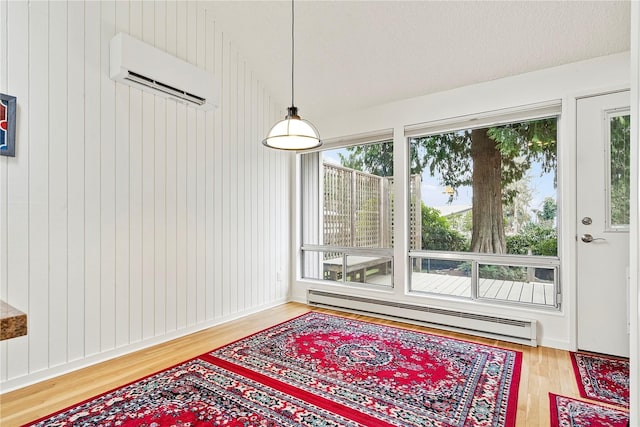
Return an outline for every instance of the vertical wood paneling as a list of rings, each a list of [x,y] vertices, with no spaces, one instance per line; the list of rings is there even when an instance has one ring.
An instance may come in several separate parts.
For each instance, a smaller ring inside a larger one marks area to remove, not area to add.
[[[215,284],[215,245],[214,241],[215,237],[215,164],[216,160],[214,152],[215,150],[215,113],[206,115],[205,140],[205,178],[206,182],[204,187],[205,199],[205,215],[206,219],[205,234],[205,280],[206,318],[209,320],[215,318],[215,294],[214,290]],[[205,45],[204,49],[205,55],[205,69],[209,72],[215,75],[215,25],[209,13],[205,11]]]
[[[197,223],[196,240],[196,319],[198,324],[206,320],[206,293],[205,284],[206,280],[205,269],[206,262],[205,253],[206,223],[205,210],[205,202],[206,198],[205,193],[206,180],[205,176],[206,160],[205,154],[206,140],[206,115],[204,111],[198,110],[196,114],[196,216]],[[206,58],[204,49],[206,44],[206,14],[196,9],[197,18],[196,55],[196,65],[202,69],[206,69]]]
[[[213,195],[214,201],[214,253],[213,257],[214,267],[214,306],[215,318],[221,317],[224,311],[223,292],[224,283],[223,272],[223,236],[224,232],[223,221],[223,211],[224,207],[223,192],[223,166],[225,162],[223,160],[223,114],[224,106],[222,105],[225,83],[222,71],[224,67],[223,58],[223,34],[216,33],[214,49],[215,60],[214,61],[214,75],[219,76],[219,81],[220,105],[216,110],[214,114],[216,124],[214,138],[214,191]]]
[[[264,149],[261,143],[255,143],[265,137],[260,132],[258,125],[260,107],[259,109],[258,97],[259,85],[255,75],[253,74],[251,88],[251,136],[249,166],[252,204],[256,204],[254,192],[258,187],[258,151]],[[259,246],[258,248],[257,239],[259,235],[258,219],[258,215],[253,214],[251,217],[251,226],[250,230],[251,240],[251,244],[250,248],[252,260],[258,260]],[[251,275],[250,279],[251,297],[250,304],[255,307],[258,303],[258,290],[260,279],[258,273],[258,267],[256,262],[250,263]]]
[[[49,5],[49,53],[50,57],[48,81],[52,83],[49,90],[49,178],[49,253],[50,257],[49,274],[49,325],[57,325],[49,329],[49,338],[52,343],[63,343],[66,345],[51,345],[49,351],[49,365],[55,366],[67,362],[67,330],[68,236],[67,210],[68,196],[67,175],[68,171],[67,98],[67,4],[63,2],[54,2]]]
[[[238,146],[239,146],[237,125],[238,117],[238,58],[237,49],[230,43],[229,64],[229,159],[228,160],[230,167],[228,171],[229,183],[237,187],[240,178],[238,169]],[[232,277],[237,276],[239,272],[238,259],[237,253],[238,249],[239,212],[238,209],[238,191],[229,191],[229,209],[228,207],[229,217],[228,221],[229,227],[229,239],[228,243],[229,253],[229,262],[226,264],[230,282]],[[229,286],[229,312],[232,314],[237,312],[238,281],[233,286]]]
[[[3,221],[0,222],[2,241],[0,245],[7,245],[3,252],[4,263],[0,280],[5,281],[0,288],[6,301],[21,310],[28,311],[31,303],[30,280],[30,198],[29,194],[30,180],[31,135],[27,119],[17,121],[16,137],[22,142],[16,147],[16,157],[0,159],[4,169],[1,196],[7,198],[2,200]],[[18,115],[29,115],[31,100],[29,84],[29,56],[23,53],[29,51],[30,33],[21,33],[21,29],[29,28],[29,5],[25,3],[12,2],[7,5],[0,5],[6,12],[7,47],[12,46],[7,51],[6,62],[0,69],[8,71],[0,79],[5,80],[3,84],[8,93],[17,97],[19,101]],[[27,374],[29,370],[29,337],[22,337],[2,342],[2,380]]]
[[[155,247],[155,212],[154,195],[155,175],[154,171],[155,161],[155,141],[156,135],[155,112],[155,96],[145,92],[142,96],[142,276],[142,326],[143,340],[155,336]],[[146,1],[142,3],[142,40],[151,45],[154,45],[154,29],[155,23],[154,2]]]
[[[176,293],[177,311],[177,329],[185,328],[187,324],[187,187],[187,151],[186,147],[187,133],[187,109],[184,104],[178,104],[176,118],[177,137],[175,150],[177,165],[177,234],[177,289]],[[187,44],[187,7],[185,2],[178,2],[176,14],[177,18],[177,25],[176,56],[186,60]]]
[[[196,116],[196,152],[195,154],[196,162],[196,237],[195,243],[196,249],[196,321],[199,323],[206,320],[205,276],[205,265],[207,261],[205,257],[206,218],[205,215],[205,160],[205,130],[206,124],[204,111],[197,111]]]
[[[176,320],[177,258],[176,246],[177,242],[177,211],[176,158],[177,143],[176,132],[176,101],[168,100],[166,104],[166,167],[166,177],[165,181],[166,189],[166,279],[166,332],[174,331],[177,327]],[[166,48],[168,53],[175,55],[177,51],[176,14],[176,2],[168,2],[166,6]]]
[[[28,256],[29,274],[29,336],[29,370],[46,369],[49,363],[49,234],[49,115],[48,95],[49,91],[49,47],[48,43],[49,31],[49,4],[42,2],[30,3],[29,28],[29,120],[40,126],[30,126],[29,169],[29,252]]]
[[[230,46],[223,33],[222,50],[222,78],[223,86],[221,102],[222,122],[221,120],[222,130],[221,146],[222,145],[221,159],[224,159],[221,166],[222,173],[221,182],[222,229],[221,250],[220,254],[222,261],[221,265],[222,273],[222,315],[225,316],[230,313],[230,270],[229,266],[231,261],[230,252],[230,211],[231,207],[230,198],[230,187],[231,185],[229,164],[230,160],[230,136],[231,120],[229,103],[230,105]]]
[[[166,99],[157,96],[155,104],[155,164],[154,168],[155,180],[154,186],[155,216],[154,220],[155,228],[155,252],[154,256],[155,266],[155,287],[154,291],[155,301],[154,319],[155,323],[155,335],[163,335],[166,330],[166,150],[166,124],[167,120]],[[166,51],[166,3],[155,1],[155,46]]]
[[[196,322],[197,308],[196,285],[197,261],[197,236],[196,185],[197,185],[196,176],[197,159],[196,158],[196,136],[197,132],[196,125],[196,113],[191,109],[187,109],[186,114],[186,223],[186,243],[187,247],[186,252],[187,257],[186,262],[186,287],[187,325],[192,327]]]
[[[84,144],[85,137],[84,108],[84,31],[85,15],[84,4],[79,2],[68,2],[67,70],[68,108],[67,120],[68,148],[67,152],[68,176],[68,249],[67,324],[68,361],[80,360],[84,355],[84,326],[85,322],[84,309],[84,260],[85,242],[84,227],[85,223],[84,212],[85,207],[84,162],[85,155]]]
[[[142,292],[143,274],[143,250],[142,246],[143,218],[142,201],[143,197],[142,164],[143,159],[142,142],[142,93],[138,90],[129,89],[129,249],[130,253],[129,268],[129,334],[131,343],[141,341],[143,335],[142,322],[143,296]],[[142,38],[142,3],[132,1],[129,5],[129,30],[131,35],[140,39]]]
[[[177,239],[177,254],[176,258],[177,264],[177,288],[176,292],[177,312],[177,324],[178,330],[187,326],[187,284],[188,282],[187,271],[187,159],[186,140],[187,136],[187,108],[182,104],[178,104],[176,118],[177,140],[176,146],[177,176],[177,229],[176,233]]]
[[[258,154],[260,159],[256,169],[256,175],[257,179],[255,188],[257,193],[256,201],[256,205],[261,207],[262,213],[266,210],[264,189],[264,161],[266,153],[263,148]],[[258,85],[258,92],[257,100],[258,112],[258,129],[264,130],[266,121],[265,117],[265,113],[264,90],[263,85]],[[258,290],[257,294],[258,298],[258,304],[262,304],[264,300],[264,288],[266,283],[265,276],[266,255],[261,262],[257,263],[258,267]],[[259,215],[257,219],[258,228],[264,231],[257,234],[256,240],[256,244],[259,253],[265,255],[264,244],[265,238],[264,215]]]
[[[186,139],[187,161],[187,178],[186,182],[187,202],[187,305],[187,326],[195,325],[197,321],[197,299],[196,295],[197,265],[197,222],[196,199],[197,186],[196,175],[197,162],[196,157],[196,148],[197,144],[196,113],[194,109],[187,109],[187,134]],[[197,10],[195,2],[187,2],[187,43],[186,58],[189,63],[196,63],[197,21]]]
[[[115,132],[115,82],[109,78],[109,42],[115,34],[115,1],[101,1],[100,53],[100,182],[101,212],[100,216],[101,242],[100,298],[101,308],[100,324],[101,352],[115,348],[115,195],[115,173],[116,155]]]
[[[246,250],[251,244],[245,240],[247,225],[245,220],[248,209],[245,205],[247,175],[245,149],[246,144],[245,133],[245,85],[246,81],[245,74],[245,62],[238,58],[237,111],[237,148],[238,146],[236,166],[238,191],[236,192],[237,196],[237,208],[238,227],[237,246],[235,256],[236,261],[237,283],[237,294],[235,298],[237,302],[236,310],[240,312],[245,308],[246,265],[245,261],[246,257]]]
[[[262,226],[265,231],[263,238],[262,253],[266,254],[266,258],[264,261],[264,272],[262,277],[264,293],[261,301],[270,299],[272,295],[271,272],[272,254],[270,251],[270,244],[272,236],[270,227],[271,221],[271,217],[269,210],[271,206],[270,199],[272,187],[264,183],[270,182],[271,172],[270,170],[271,160],[274,154],[272,150],[265,150],[263,158],[262,179],[262,204],[264,211],[262,218]],[[270,99],[266,94],[263,99],[265,111],[265,123],[271,122],[273,117]]]
[[[29,336],[0,343],[0,381],[28,381],[29,375],[139,342],[241,313],[276,301],[286,295],[286,285],[275,280],[288,264],[288,205],[288,155],[263,148],[259,142],[278,115],[266,91],[232,42],[217,30],[214,18],[201,3],[159,0],[151,2],[110,0],[101,2],[2,2],[0,8],[0,44],[2,48],[0,86],[19,98],[18,157],[0,160],[0,238],[0,297],[29,313]],[[108,76],[110,40],[117,31],[127,33],[209,71],[217,77],[221,96],[217,110],[205,112],[113,82]]]
[[[129,292],[130,282],[130,190],[129,186],[130,178],[130,112],[129,87],[122,84],[116,84],[115,95],[115,139],[114,143],[116,155],[115,164],[115,301],[115,347],[122,347],[130,341],[130,331],[129,327],[130,317],[130,296]],[[115,31],[128,33],[130,20],[129,11],[129,4],[122,2],[116,2],[116,12]]]
[[[101,75],[102,71],[100,67],[102,45],[100,36],[101,18],[100,3],[88,2],[85,6],[85,143],[85,278],[85,298],[84,302],[85,314],[85,357],[99,353],[101,344],[101,294],[100,290],[101,278],[101,230],[100,159],[100,111]],[[39,122],[31,118],[35,123]]]
[[[153,303],[148,303],[154,301],[155,281],[155,222],[154,189],[155,179],[154,175],[155,157],[155,97],[148,93],[142,92],[142,169],[141,173],[142,183],[142,305],[141,309],[142,315],[142,329],[143,339],[154,336],[154,315],[155,308]]]
[[[177,211],[178,207],[177,198],[177,157],[176,153],[177,143],[177,132],[175,120],[167,120],[166,125],[166,225],[166,313],[166,319],[165,326],[167,332],[176,330],[177,326],[177,289],[178,285],[177,264]],[[167,117],[175,118],[177,113],[176,110],[176,102],[169,100],[166,105]],[[175,46],[175,31],[172,38]]]

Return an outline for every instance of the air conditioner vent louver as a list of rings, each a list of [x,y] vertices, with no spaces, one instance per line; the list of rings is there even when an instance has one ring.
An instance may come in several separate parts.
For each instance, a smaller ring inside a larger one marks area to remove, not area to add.
[[[129,71],[125,79],[148,87],[155,90],[160,91],[170,96],[182,101],[187,101],[198,105],[202,105],[206,103],[206,99],[179,89],[131,71]]]
[[[194,65],[123,33],[119,33],[110,42],[110,77],[114,80],[153,94],[177,100],[200,109],[209,110],[217,107],[218,97],[217,92],[219,87],[214,75]]]
[[[310,305],[376,316],[393,320],[397,320],[486,337],[536,346],[536,320],[507,318],[420,305],[349,295],[310,289],[308,293],[308,301]]]

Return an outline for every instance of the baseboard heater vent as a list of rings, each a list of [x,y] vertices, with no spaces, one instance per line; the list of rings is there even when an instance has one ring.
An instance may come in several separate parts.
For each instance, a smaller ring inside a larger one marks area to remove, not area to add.
[[[537,346],[537,325],[535,320],[524,319],[506,318],[419,305],[371,298],[310,289],[307,295],[307,301],[309,305],[394,320],[457,332],[533,346]]]

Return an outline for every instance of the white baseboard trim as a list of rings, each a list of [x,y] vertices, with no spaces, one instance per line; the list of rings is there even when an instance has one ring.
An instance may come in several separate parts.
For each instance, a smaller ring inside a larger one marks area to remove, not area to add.
[[[104,352],[96,354],[77,360],[22,376],[10,379],[0,383],[0,395],[75,371],[122,356],[198,332],[206,329],[224,324],[289,302],[287,298],[282,298],[271,303],[246,310],[227,316],[211,320],[186,328],[170,332],[166,334],[139,342],[130,344]]]

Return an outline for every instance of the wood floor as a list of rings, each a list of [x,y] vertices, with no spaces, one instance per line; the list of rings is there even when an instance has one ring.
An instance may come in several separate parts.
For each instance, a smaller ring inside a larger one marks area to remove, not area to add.
[[[4,427],[17,426],[64,408],[73,404],[201,354],[220,346],[310,310],[308,306],[296,303],[288,303],[281,306],[163,344],[5,394],[0,395],[0,425]],[[337,314],[387,324],[399,325],[407,328],[494,345],[523,352],[523,362],[520,384],[517,417],[517,427],[538,427],[549,425],[549,412],[548,393],[552,392],[572,397],[579,397],[568,352],[542,347],[532,347],[452,333],[388,321],[342,313]],[[330,312],[319,308],[317,311]]]

